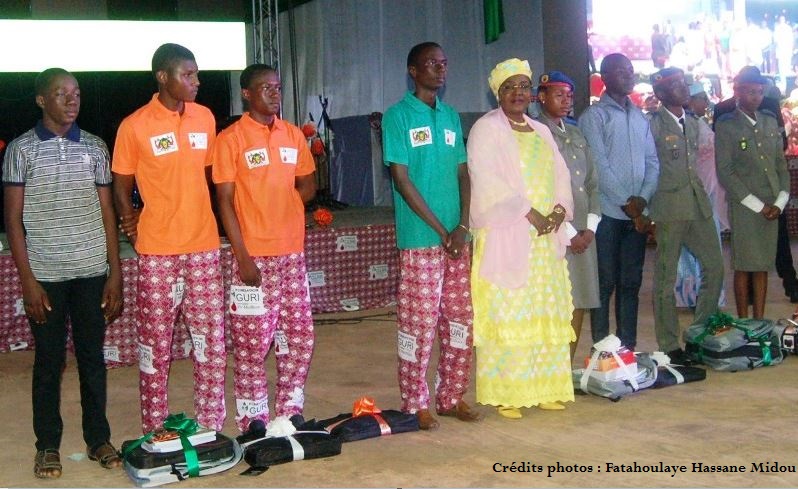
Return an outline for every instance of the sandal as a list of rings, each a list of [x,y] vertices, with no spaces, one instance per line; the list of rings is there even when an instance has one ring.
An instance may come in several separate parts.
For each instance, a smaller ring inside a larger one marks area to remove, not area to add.
[[[52,479],[59,478],[62,474],[62,466],[60,460],[60,454],[58,449],[45,449],[37,451],[34,462],[34,473],[37,478],[44,479]]]
[[[103,467],[107,469],[112,469],[122,467],[122,461],[117,450],[109,442],[105,442],[93,450],[87,447],[87,455],[90,460],[97,461]]]

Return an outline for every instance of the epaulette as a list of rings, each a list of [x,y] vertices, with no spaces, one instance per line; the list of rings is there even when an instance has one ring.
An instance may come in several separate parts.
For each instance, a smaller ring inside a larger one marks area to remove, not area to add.
[[[760,108],[759,111],[760,112],[770,117],[777,118],[777,115],[770,110],[768,109],[764,109]]]

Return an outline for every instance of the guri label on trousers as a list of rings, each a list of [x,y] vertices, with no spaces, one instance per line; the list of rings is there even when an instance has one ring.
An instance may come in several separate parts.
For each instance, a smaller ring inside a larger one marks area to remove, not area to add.
[[[240,285],[232,285],[230,289],[230,300],[229,313],[241,316],[255,316],[264,315],[266,311],[263,302],[263,294],[260,288]]]

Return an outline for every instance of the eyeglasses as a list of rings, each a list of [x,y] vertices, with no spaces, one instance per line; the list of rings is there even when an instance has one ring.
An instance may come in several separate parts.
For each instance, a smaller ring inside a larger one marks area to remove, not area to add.
[[[448,66],[448,60],[427,59],[423,64],[423,66],[431,68],[438,70],[442,69],[446,69]]]
[[[518,83],[516,84],[512,84],[502,85],[499,89],[506,92],[513,91],[518,91],[527,92],[532,89],[532,85],[528,83]]]

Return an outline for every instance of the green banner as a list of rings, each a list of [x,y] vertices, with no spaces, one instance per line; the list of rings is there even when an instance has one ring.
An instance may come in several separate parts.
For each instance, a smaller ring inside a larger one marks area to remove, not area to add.
[[[498,39],[501,33],[505,32],[505,27],[503,15],[502,0],[483,0],[484,18],[485,44],[488,44]]]

